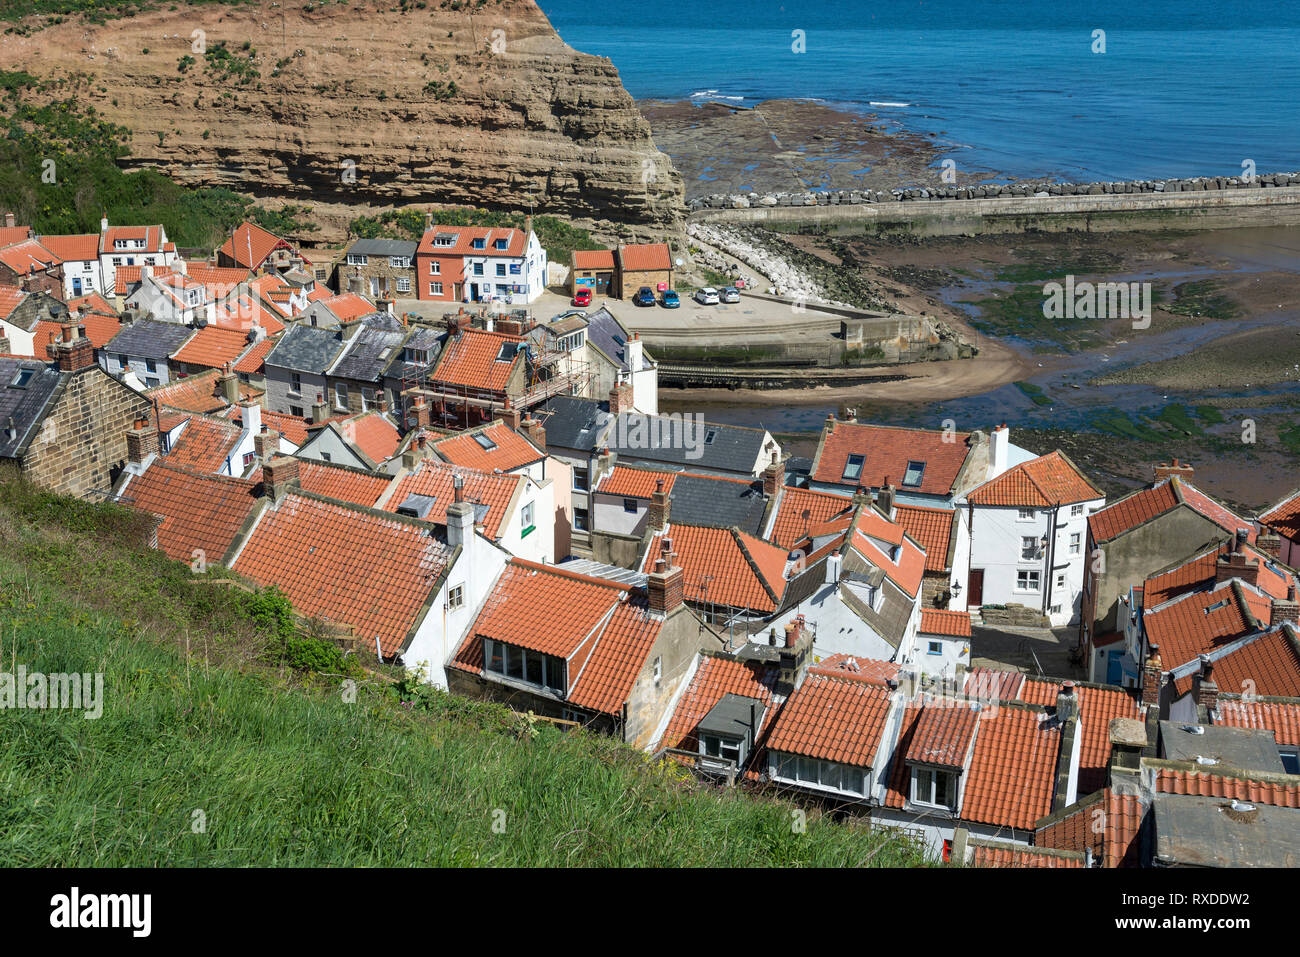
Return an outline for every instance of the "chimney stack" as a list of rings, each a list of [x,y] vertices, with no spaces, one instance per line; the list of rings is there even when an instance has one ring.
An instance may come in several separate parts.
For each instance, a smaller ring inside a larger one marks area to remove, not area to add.
[[[671,505],[669,496],[665,489],[664,479],[660,478],[656,480],[656,488],[652,494],[648,512],[648,526],[653,532],[662,530],[669,524],[670,510]]]
[[[1216,562],[1215,578],[1216,584],[1235,578],[1254,585],[1258,580],[1259,562],[1248,557],[1244,550],[1247,545],[1249,533],[1247,529],[1238,529],[1234,537],[1229,544],[1231,550],[1227,555],[1219,557]]]
[[[132,464],[143,465],[146,459],[158,453],[159,447],[159,433],[156,427],[151,426],[145,416],[139,416],[134,421],[133,428],[126,433],[127,445],[127,458]]]
[[[458,474],[453,478],[454,494],[454,501],[447,509],[446,515],[448,544],[452,547],[468,547],[474,536],[474,524],[475,510],[473,505],[464,500],[464,478]]]
[[[312,421],[314,425],[318,425],[326,421],[329,417],[329,413],[328,404],[325,402],[324,397],[318,394],[318,398],[312,407]]]
[[[280,435],[278,431],[270,430],[263,424],[259,431],[254,434],[254,449],[256,458],[264,465],[278,454]]]
[[[56,361],[59,372],[78,372],[93,367],[95,363],[94,348],[89,339],[85,336],[84,327],[71,323],[63,323],[62,328],[62,339],[47,346],[47,355]]]
[[[1279,558],[1281,541],[1280,536],[1268,528],[1256,533],[1255,548],[1275,559]]]
[[[1288,584],[1287,598],[1283,599],[1275,599],[1271,602],[1270,611],[1270,627],[1276,627],[1288,620],[1294,624],[1300,624],[1300,601],[1297,601],[1295,585],[1293,581]]]
[[[504,423],[513,430],[518,431],[521,420],[521,413],[516,407],[515,409],[508,395],[504,402],[504,407],[496,413],[496,418]]]
[[[884,486],[878,492],[876,496],[877,504],[881,512],[887,516],[892,520],[895,514],[895,504],[896,490],[894,486],[886,476]]]
[[[218,381],[222,398],[227,405],[236,405],[239,401],[239,380],[233,371],[232,364],[228,362],[223,365]]]
[[[1175,457],[1172,464],[1162,462],[1155,467],[1154,472],[1155,480],[1159,481],[1170,476],[1179,476],[1183,478],[1190,479],[1194,473],[1193,465],[1186,463],[1181,463]]]
[[[243,430],[256,436],[262,431],[261,406],[258,400],[249,399],[239,403]]]
[[[647,589],[649,607],[652,614],[662,617],[671,613],[682,604],[684,592],[684,573],[682,569],[674,565],[675,556],[672,551],[671,539],[665,535],[661,540],[661,554],[656,560],[653,572],[648,576]]]
[[[784,471],[779,454],[774,451],[770,463],[763,472],[763,493],[765,497],[770,499],[776,496],[783,484]]]
[[[1219,690],[1217,684],[1212,678],[1213,663],[1207,654],[1198,655],[1200,670],[1194,682],[1194,700],[1198,706],[1203,707],[1211,714],[1216,710]]]
[[[610,414],[615,416],[633,411],[633,392],[632,387],[629,383],[620,381],[610,393],[609,402],[609,408]]]
[[[423,394],[417,394],[413,400],[410,413],[415,428],[430,428],[432,411]]]
[[[280,502],[292,487],[299,487],[299,459],[287,456],[278,456],[263,464],[263,479],[264,493],[274,502]]]
[[[13,228],[15,225],[15,214],[12,212],[6,212],[4,219],[6,228]]]
[[[10,339],[0,331],[0,354],[12,354],[12,345]]]
[[[833,433],[836,423],[836,419],[834,413],[829,413],[826,418],[824,427],[827,434]]]
[[[1159,647],[1153,644],[1149,648],[1148,655],[1143,667],[1142,698],[1144,706],[1159,708],[1160,704],[1163,679],[1163,668],[1159,653]]]
[[[540,420],[534,419],[531,415],[524,418],[522,422],[523,433],[530,439],[530,441],[542,451],[546,452],[546,431]]]
[[[797,644],[801,635],[802,627],[802,620],[798,618],[785,624],[785,648],[794,648]]]
[[[1079,713],[1079,705],[1075,690],[1074,681],[1066,680],[1061,685],[1058,692],[1056,710],[1056,717],[1059,723],[1063,724]]]

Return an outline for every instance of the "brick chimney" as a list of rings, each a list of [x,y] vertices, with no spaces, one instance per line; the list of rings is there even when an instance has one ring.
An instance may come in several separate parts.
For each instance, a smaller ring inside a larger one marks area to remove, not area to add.
[[[1295,584],[1291,581],[1288,585],[1287,597],[1283,599],[1275,599],[1271,602],[1270,611],[1270,627],[1275,627],[1288,620],[1294,624],[1300,624],[1300,601],[1297,601]]]
[[[661,478],[656,480],[656,488],[652,494],[648,512],[648,528],[655,531],[664,529],[669,524],[670,510],[670,501],[669,496],[664,487],[664,480]]]
[[[228,405],[238,404],[239,398],[239,382],[231,363],[227,362],[223,365],[222,370],[218,378],[218,383],[222,399]]]
[[[1213,670],[1213,664],[1208,655],[1202,653],[1199,657],[1200,670],[1194,681],[1194,700],[1198,706],[1204,707],[1207,711],[1213,713],[1217,706],[1217,699],[1219,691],[1217,684],[1212,678]]]
[[[836,424],[835,414],[831,413],[827,415],[824,428],[828,435],[834,431]]]
[[[47,346],[47,355],[57,363],[57,367],[60,372],[78,372],[95,366],[94,348],[90,340],[85,337],[84,326],[79,326],[73,323],[63,323],[62,328],[62,336],[60,340]]]
[[[1279,557],[1281,540],[1279,535],[1271,530],[1265,529],[1258,533],[1254,544],[1256,549],[1266,554],[1275,559]]]
[[[1062,681],[1058,691],[1056,710],[1056,717],[1059,723],[1064,723],[1079,713],[1079,705],[1074,682],[1070,680]]]
[[[1154,472],[1155,480],[1159,481],[1169,476],[1177,475],[1190,480],[1194,473],[1193,465],[1186,463],[1181,463],[1175,457],[1172,464],[1162,462],[1155,467]]]
[[[518,431],[520,426],[521,418],[521,414],[519,410],[514,408],[508,396],[505,400],[503,409],[496,412],[496,418],[504,423],[513,430]]]
[[[1220,556],[1216,563],[1216,585],[1232,578],[1238,578],[1253,585],[1258,581],[1259,562],[1248,557],[1244,550],[1247,544],[1249,532],[1245,529],[1238,529],[1229,546],[1232,550],[1225,556]]]
[[[762,476],[764,496],[770,499],[776,496],[782,485],[785,471],[778,454],[773,452],[770,464],[765,469]]]
[[[797,618],[785,624],[785,648],[793,648],[797,645],[802,633],[802,618]]]
[[[278,456],[263,464],[263,479],[264,493],[276,502],[281,501],[291,488],[299,486],[299,459],[287,456]]]
[[[610,415],[616,415],[633,411],[633,390],[631,384],[626,382],[620,382],[610,391],[609,404]]]
[[[313,424],[319,424],[325,422],[329,417],[329,408],[323,396],[319,395],[312,407],[312,420]]]
[[[264,465],[278,454],[280,435],[278,431],[268,429],[266,425],[262,425],[260,431],[254,435],[254,449],[256,458]]]
[[[133,428],[126,433],[127,443],[127,457],[129,462],[139,465],[144,463],[150,455],[157,455],[159,448],[159,433],[157,428],[150,425],[147,418],[139,415],[134,421]]]
[[[411,414],[414,427],[423,428],[427,428],[431,426],[432,416],[432,410],[423,394],[417,394],[414,398],[411,410]]]
[[[7,336],[0,332],[0,354],[12,354],[12,346],[11,341]]]
[[[675,556],[672,550],[671,538],[664,536],[661,540],[661,555],[655,560],[654,571],[648,576],[647,589],[650,612],[654,615],[662,617],[671,613],[682,604],[684,592],[684,573],[682,569],[674,565]]]
[[[1144,705],[1159,708],[1163,676],[1163,669],[1158,646],[1151,644],[1143,669],[1142,700]]]
[[[894,486],[887,476],[884,480],[884,486],[877,492],[876,501],[879,508],[885,515],[892,519],[895,513],[895,506],[896,490]]]
[[[531,416],[527,416],[522,421],[522,429],[524,433],[536,447],[537,446],[541,451],[546,452],[546,431],[540,420],[535,419]]]

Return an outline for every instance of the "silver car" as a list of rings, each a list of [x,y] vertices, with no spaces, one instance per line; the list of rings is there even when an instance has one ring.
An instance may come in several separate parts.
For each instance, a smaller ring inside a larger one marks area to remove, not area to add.
[[[721,292],[721,301],[725,303],[738,303],[740,299],[739,291],[733,287],[725,287]]]

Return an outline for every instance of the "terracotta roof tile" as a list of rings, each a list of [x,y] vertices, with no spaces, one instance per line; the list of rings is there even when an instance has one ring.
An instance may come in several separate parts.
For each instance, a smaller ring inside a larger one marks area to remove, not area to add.
[[[787,549],[804,540],[815,526],[852,509],[852,503],[848,498],[836,494],[786,486],[781,491],[780,499],[769,536],[770,540]]]
[[[1017,700],[1025,680],[1023,673],[998,669],[976,667],[967,672],[963,693],[968,697],[984,701]]]
[[[259,341],[251,345],[234,364],[233,369],[236,373],[252,375],[260,375],[264,373],[264,361],[266,356],[274,347],[277,340],[267,335]]]
[[[667,270],[672,268],[672,257],[667,243],[621,245],[618,251],[623,271],[644,271]]]
[[[436,453],[450,463],[489,472],[497,470],[509,472],[537,462],[545,457],[527,438],[504,423],[498,421],[468,433],[457,434],[434,441],[433,446]],[[487,449],[481,442],[480,437],[493,445]]]
[[[42,245],[62,261],[78,261],[82,262],[97,261],[99,256],[99,242],[100,238],[98,234],[75,234],[71,235],[49,235],[39,237]]]
[[[375,304],[358,294],[349,292],[318,300],[344,323],[372,314],[377,311]]]
[[[33,237],[33,229],[29,226],[17,226],[7,227],[0,226],[0,247],[11,245]],[[41,237],[41,239],[58,238],[62,237]],[[95,236],[96,244],[99,236]],[[97,255],[97,244],[96,246],[96,257]]]
[[[809,674],[818,674],[845,679],[885,685],[891,680],[897,680],[901,666],[896,662],[884,661],[853,656],[845,653],[839,653],[828,657],[822,661],[809,667]]]
[[[886,518],[874,508],[863,507],[859,512],[847,541],[849,545],[874,566],[880,568],[889,579],[910,597],[915,597],[919,591],[925,568],[925,555],[919,546],[907,537],[903,528]]]
[[[1111,720],[1118,717],[1136,718],[1140,715],[1139,698],[1134,691],[1110,687],[1096,687],[1075,682],[1074,693],[1078,699],[1080,723],[1082,730],[1078,784],[1078,794],[1089,794],[1106,786],[1111,752],[1109,729]],[[1017,697],[1028,703],[1054,709],[1060,692],[1061,682],[1027,677]]]
[[[692,601],[767,612],[776,611],[786,584],[784,574],[789,554],[784,549],[735,529],[714,528],[670,523],[668,530],[655,533],[645,554],[642,572],[651,573],[661,550],[660,540],[666,535],[671,539],[677,566],[683,569],[685,598]]]
[[[1143,613],[1143,626],[1150,643],[1158,646],[1162,664],[1167,671],[1194,661],[1201,654],[1211,652],[1258,630],[1259,623],[1267,626],[1270,615],[1270,601],[1248,589],[1236,587],[1234,582],[1226,581],[1212,589],[1189,593]],[[1223,690],[1237,690],[1224,685]]]
[[[763,703],[765,710],[763,719],[755,733],[755,741],[760,739],[764,725],[770,720],[772,704],[771,690],[776,678],[775,669],[765,663],[739,661],[727,658],[704,656],[690,684],[682,695],[669,721],[658,747],[698,751],[698,724],[728,694],[757,699]]]
[[[197,558],[196,549],[207,564],[220,563],[259,499],[256,483],[242,479],[200,473],[178,467],[164,460],[155,460],[142,475],[132,477],[123,491],[121,500],[133,507],[163,517],[157,528],[157,546],[172,559],[189,563]]]
[[[1284,537],[1295,540],[1300,538],[1300,490],[1291,494],[1259,515],[1259,522]]]
[[[1141,867],[1139,837],[1145,809],[1136,794],[1120,795],[1107,788],[1094,799],[1091,794],[1074,805],[1077,810],[1038,830],[1034,839],[1036,845],[1066,850],[1082,851],[1091,847],[1096,861],[1106,868]]]
[[[224,468],[241,436],[241,430],[231,423],[215,418],[193,415],[165,457],[168,464],[192,469],[201,472],[216,473]],[[230,466],[235,473],[242,472],[242,463],[234,462]]]
[[[977,505],[1045,508],[1060,504],[1072,504],[1105,498],[1104,493],[1091,483],[1069,459],[1059,450],[1013,466],[1002,474],[971,491],[966,498],[971,503]]]
[[[350,441],[354,442],[371,461],[379,463],[391,458],[401,441],[401,433],[387,416],[378,412],[370,412],[350,419],[353,430],[351,435],[345,435]]]
[[[30,294],[16,287],[0,284],[0,319],[8,319],[16,308]]]
[[[614,270],[614,254],[612,250],[604,250],[574,250],[572,256],[573,268],[583,270]]]
[[[1060,728],[1043,722],[1045,715],[1041,710],[1003,705],[995,710],[985,711],[976,734],[975,746],[966,780],[960,815],[963,820],[1030,831],[1038,820],[1051,812],[1055,786],[1055,775],[1060,743]]]
[[[137,253],[162,252],[174,247],[171,243],[164,244],[162,225],[109,227],[101,233],[101,250],[105,253],[113,252],[114,243],[118,240],[145,240],[145,247],[132,250]]]
[[[921,613],[920,634],[970,638],[972,634],[970,614],[966,612],[935,609],[922,609]]]
[[[101,349],[123,329],[117,317],[83,313],[77,320],[79,325],[84,326],[86,338],[90,340],[94,348]],[[51,334],[61,337],[62,324],[46,320],[40,320],[33,329],[33,340],[34,348],[43,359],[44,345],[49,342]]]
[[[771,728],[767,743],[768,750],[804,756],[861,767],[871,767],[875,764],[890,707],[890,690],[875,684],[810,674],[785,703]]]
[[[922,705],[904,754],[904,761],[962,769],[980,719],[980,712],[970,704],[951,699],[925,699]]]
[[[286,241],[255,224],[250,222],[244,222],[233,231],[232,238],[225,242],[220,249],[221,253],[235,260],[239,265],[253,269],[259,267],[277,246]]]
[[[1156,769],[1154,781],[1155,790],[1159,793],[1177,794],[1240,800],[1245,802],[1291,808],[1300,808],[1300,776],[1289,776],[1295,783],[1261,780],[1215,773],[1211,770],[1185,770],[1166,767]]]
[[[517,365],[523,361],[524,338],[500,333],[474,329],[466,329],[448,341],[431,376],[432,381],[459,386],[496,392],[504,392]],[[514,346],[515,350],[509,359],[500,359],[504,346]]]
[[[11,269],[21,277],[25,277],[37,272],[41,272],[59,263],[59,258],[37,241],[33,239],[0,249],[0,261]]]
[[[894,519],[925,551],[925,571],[946,571],[948,567],[950,546],[955,510],[907,505],[896,505]]]
[[[1079,857],[1048,853],[1044,849],[1027,846],[992,846],[981,843],[971,843],[972,855],[968,866],[984,868],[1082,868],[1085,862]]]
[[[464,480],[464,499],[474,505],[486,506],[486,511],[481,519],[484,535],[491,540],[498,540],[510,505],[521,485],[526,481],[523,476],[499,475],[453,466],[430,459],[425,459],[418,463],[414,471],[403,477],[385,503],[384,509],[395,512],[412,494],[434,498],[434,505],[424,520],[438,524],[446,524],[446,509],[454,500],[454,480],[457,475]]]
[[[132,266],[124,265],[116,267],[114,274],[115,287],[123,294],[126,290],[126,286],[142,283],[142,271],[144,267],[139,265]],[[151,266],[151,274],[154,279],[162,280],[176,275],[177,271],[173,266]]]
[[[645,665],[649,653],[662,628],[662,621],[650,616],[648,606],[639,596],[633,596],[617,606],[577,677],[571,679],[568,700],[577,706],[608,714],[617,714],[628,698],[637,675]]]
[[[91,316],[108,317],[115,319],[119,317],[116,309],[103,296],[95,292],[86,295],[68,300],[69,310],[76,310],[80,313],[82,321]]]
[[[1300,697],[1300,650],[1281,628],[1248,640],[1214,660],[1213,678],[1221,691],[1269,696]],[[1189,674],[1175,680],[1175,694],[1180,696],[1192,690],[1193,676]],[[1164,666],[1167,670],[1171,666],[1166,662]]]
[[[1177,476],[1173,476],[1122,498],[1093,513],[1088,519],[1090,534],[1095,542],[1100,543],[1108,541],[1131,529],[1173,509],[1183,502],[1230,533],[1234,533],[1239,528],[1252,528],[1251,523],[1237,516]],[[1254,531],[1249,538],[1253,541]]]
[[[594,491],[604,494],[649,500],[655,492],[657,481],[664,481],[664,491],[670,494],[676,473],[667,472],[617,465],[602,477]]]
[[[357,638],[371,643],[377,638],[385,657],[399,652],[422,614],[450,558],[450,549],[426,526],[370,511],[291,493],[261,518],[232,566],[236,571],[264,585],[276,585],[289,597],[298,613],[352,626]]]
[[[299,487],[304,491],[369,508],[373,507],[393,480],[391,476],[368,472],[344,466],[299,459]],[[249,475],[249,481],[262,482],[262,471],[260,467]]]
[[[1217,714],[1215,724],[1241,728],[1272,730],[1278,744],[1284,746],[1300,746],[1300,700],[1290,701],[1267,701],[1224,698],[1220,696],[1217,701]]]
[[[173,382],[148,392],[148,397],[162,405],[187,412],[198,413],[216,412],[226,407],[218,382],[221,370],[211,369]],[[241,400],[260,397],[262,392],[242,383],[239,388]]]
[[[423,234],[417,250],[417,254],[445,256],[490,255],[517,257],[524,254],[526,237],[522,230],[504,227],[479,227],[447,226],[435,224]],[[457,241],[451,246],[434,246],[434,239],[441,234],[455,235]],[[504,250],[496,249],[494,244],[499,239],[506,239],[507,245]],[[475,239],[485,240],[483,248],[474,248],[473,243]]]
[[[209,368],[220,368],[236,359],[247,349],[250,344],[246,334],[242,332],[213,325],[209,325],[200,329],[172,355],[172,359],[191,365],[205,366]]]
[[[901,489],[936,495],[950,494],[970,450],[966,443],[968,433],[953,433],[838,422],[832,432],[824,433],[811,476],[814,481],[851,486],[880,488],[890,481]],[[901,484],[911,462],[925,463],[920,485],[906,489]],[[862,462],[855,474],[845,475],[850,455],[862,456]]]

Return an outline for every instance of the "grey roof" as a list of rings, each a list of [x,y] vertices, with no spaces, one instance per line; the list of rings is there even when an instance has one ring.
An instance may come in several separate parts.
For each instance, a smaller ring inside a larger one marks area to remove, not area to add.
[[[589,399],[565,396],[556,396],[537,408],[546,432],[547,446],[591,452],[596,449],[611,420],[606,404]]]
[[[648,580],[647,574],[633,570],[586,559],[571,559],[561,563],[561,567],[568,571],[601,578],[636,587],[644,588]]]
[[[333,362],[343,347],[343,340],[338,330],[315,327],[292,323],[265,358],[264,363],[266,368],[281,368],[296,372],[323,374]]]
[[[607,443],[610,449],[618,452],[620,459],[671,464],[689,470],[712,470],[750,475],[759,459],[766,433],[762,430],[703,422],[688,415],[650,416],[639,413],[624,413],[619,415]]]
[[[379,382],[387,366],[400,355],[401,345],[406,336],[405,330],[391,331],[379,325],[373,326],[366,323],[346,345],[343,352],[328,372],[332,376],[366,382]]]
[[[1219,764],[1242,770],[1285,773],[1273,732],[1269,730],[1240,728],[1225,726],[1209,726],[1170,721],[1160,721],[1160,739],[1164,757],[1171,760],[1195,761],[1199,758],[1210,759]],[[1195,727],[1200,731],[1189,731]]]
[[[697,728],[699,732],[716,734],[731,738],[741,738],[748,744],[752,744],[757,728],[761,727],[765,710],[765,706],[760,699],[727,692],[698,723]]]
[[[105,346],[103,352],[150,360],[165,360],[197,331],[181,324],[145,319],[139,319],[122,328]]]
[[[744,483],[708,476],[678,474],[674,479],[670,496],[670,520],[684,524],[734,526],[747,533],[761,537],[767,499],[763,496],[761,482]]]
[[[63,377],[53,365],[36,359],[0,358],[0,457],[13,458],[20,456],[25,450],[57,394]],[[14,438],[9,438],[9,425],[11,417],[16,431]],[[17,385],[21,372],[26,380],[22,388]]]
[[[1157,864],[1214,867],[1300,867],[1300,809],[1263,804],[1236,804],[1223,798],[1157,793],[1152,802],[1156,860]]]
[[[588,315],[587,341],[608,357],[624,371],[630,371],[627,364],[625,346],[629,333],[606,308],[602,307]]]
[[[418,245],[415,241],[384,239],[359,239],[347,250],[347,255],[357,255],[385,257],[390,256],[402,256],[414,259]]]
[[[405,378],[418,376],[435,365],[441,353],[448,334],[445,329],[439,329],[426,326],[416,326],[395,356],[390,361],[383,374],[390,378]],[[407,349],[427,351],[430,360],[426,363],[407,362],[404,357]]]

